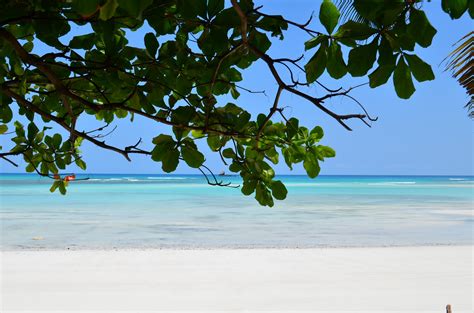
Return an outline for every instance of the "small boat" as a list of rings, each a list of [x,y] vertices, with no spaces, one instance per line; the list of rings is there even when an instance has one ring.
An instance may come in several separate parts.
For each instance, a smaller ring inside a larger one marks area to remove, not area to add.
[[[221,176],[225,176],[226,175],[224,171],[222,171],[217,175]]]

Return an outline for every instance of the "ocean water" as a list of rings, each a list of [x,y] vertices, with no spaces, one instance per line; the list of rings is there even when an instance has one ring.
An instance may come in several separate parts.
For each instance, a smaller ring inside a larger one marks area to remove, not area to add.
[[[0,174],[0,250],[37,249],[200,248],[305,247],[350,246],[473,245],[474,207],[474,177],[348,176],[322,176],[314,180],[301,176],[280,176],[290,190],[286,201],[277,201],[273,208],[259,206],[253,198],[243,196],[238,189],[208,186],[201,175],[88,175],[89,180],[70,184],[67,197],[48,192],[51,180],[28,174]],[[239,177],[226,177],[221,179],[239,184]]]

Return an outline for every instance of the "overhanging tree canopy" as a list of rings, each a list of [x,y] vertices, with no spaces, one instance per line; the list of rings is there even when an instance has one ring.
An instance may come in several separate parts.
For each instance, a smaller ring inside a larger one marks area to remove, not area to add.
[[[370,87],[374,88],[388,82],[391,76],[397,96],[407,99],[415,92],[413,78],[420,82],[435,79],[431,67],[413,52],[416,45],[425,48],[430,46],[436,30],[429,22],[419,0],[353,0],[352,7],[357,16],[341,24],[339,10],[330,0],[323,0],[318,15],[323,28],[313,30],[311,20],[304,24],[288,20],[279,15],[270,15],[250,0],[64,0],[5,0],[0,5],[0,132],[10,134],[13,145],[3,148],[0,157],[13,164],[11,156],[22,155],[27,164],[26,171],[56,178],[51,189],[65,193],[68,181],[57,175],[73,162],[83,169],[87,167],[79,150],[83,140],[120,154],[128,160],[135,154],[147,155],[161,164],[164,172],[173,172],[180,161],[205,173],[205,158],[196,145],[196,140],[206,140],[211,150],[219,154],[232,172],[239,173],[243,179],[242,192],[246,195],[254,194],[260,204],[273,206],[273,199],[285,199],[287,191],[282,182],[276,179],[272,164],[278,164],[280,154],[288,166],[302,162],[309,177],[316,177],[320,170],[320,161],[335,156],[334,150],[319,143],[324,132],[319,125],[310,130],[300,125],[297,119],[287,115],[279,101],[282,92],[294,94],[332,118],[343,127],[351,131],[350,120],[357,120],[368,124],[373,120],[361,105],[360,112],[336,112],[325,105],[326,100],[336,97],[345,97],[359,103],[350,93],[352,89],[331,90],[317,80],[325,71],[336,80],[346,76],[368,76]],[[158,134],[153,140],[154,148],[150,151],[142,149],[139,143],[121,147],[108,144],[104,138],[103,129],[85,130],[76,128],[78,120],[91,115],[108,125],[116,119],[139,116],[170,127],[174,135]],[[253,118],[238,102],[242,70],[260,60],[265,63],[275,84],[273,106]],[[308,34],[308,41],[304,43],[308,59],[268,55],[272,37],[283,40],[283,34],[290,27],[295,27]],[[443,9],[456,19],[468,10],[472,18],[474,12],[473,1],[461,0],[442,0]],[[143,37],[145,49],[129,45],[126,32],[140,29],[148,24],[151,29]],[[314,84],[327,94],[318,97],[308,93],[304,87]],[[89,29],[86,34],[76,35],[67,43],[62,37],[76,29]],[[50,51],[42,55],[35,54],[33,48],[40,40]],[[218,96],[230,94],[237,103],[219,103]],[[294,77],[297,71],[305,72],[306,80],[301,82]],[[66,139],[56,132],[58,126],[69,133]],[[37,126],[40,119],[55,128]],[[21,117],[30,121],[24,126],[17,120]],[[216,180],[208,180],[210,184],[224,185]]]

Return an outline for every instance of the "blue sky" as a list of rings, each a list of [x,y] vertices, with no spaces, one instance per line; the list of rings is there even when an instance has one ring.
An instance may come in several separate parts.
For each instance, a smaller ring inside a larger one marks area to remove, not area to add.
[[[442,61],[452,49],[452,44],[472,29],[472,21],[466,13],[461,20],[452,21],[441,9],[439,1],[425,2],[425,10],[431,22],[438,31],[429,49],[417,49],[417,54],[432,65],[436,78],[433,82],[415,83],[416,93],[408,100],[401,100],[396,96],[391,79],[387,85],[375,89],[365,86],[354,91],[353,95],[366,106],[370,114],[379,118],[370,128],[355,120],[350,122],[353,132],[346,131],[335,121],[304,100],[289,94],[282,94],[281,104],[287,107],[286,114],[300,119],[300,124],[311,128],[317,125],[323,126],[325,137],[321,143],[335,148],[338,156],[323,163],[321,174],[372,175],[473,175],[473,121],[468,118],[464,105],[468,99],[465,92],[449,74],[443,71]],[[122,156],[85,144],[83,150],[89,173],[162,173],[160,164],[139,156],[133,157],[132,163],[125,160]],[[249,94],[244,91],[236,102],[254,114],[269,111],[277,87],[262,61],[258,63],[244,73],[244,80],[240,85],[255,90],[265,90],[267,95]],[[141,137],[147,140],[170,129],[136,118],[134,124],[125,119],[117,123],[119,127],[107,141],[122,146],[133,144]],[[273,14],[282,14],[289,19],[304,22],[313,11],[318,12],[320,1],[300,0],[276,0],[271,2],[259,1],[263,5],[262,12]],[[274,57],[297,57],[304,52],[303,43],[309,39],[308,34],[291,28],[286,34],[284,42],[275,42],[269,53]],[[325,74],[321,81],[331,87],[348,87],[367,82],[366,78],[351,78],[335,81]],[[353,113],[359,110],[354,103],[337,98],[326,104],[339,113]],[[218,156],[205,150],[206,164],[216,172],[225,169]],[[276,167],[277,174],[305,174],[300,165],[291,171],[282,163]],[[130,35],[130,44],[142,47],[145,30]],[[199,173],[183,164],[178,167],[176,173]],[[0,168],[2,172],[19,172],[2,161]],[[97,122],[85,120],[79,125],[85,129],[91,129]],[[322,95],[323,91],[315,86],[308,91],[315,95]],[[312,29],[323,30],[316,17],[313,21]],[[220,99],[224,104],[232,99],[224,97]],[[36,53],[44,53],[42,47],[38,46]],[[78,29],[75,34],[82,32]],[[308,54],[306,60],[312,55]]]

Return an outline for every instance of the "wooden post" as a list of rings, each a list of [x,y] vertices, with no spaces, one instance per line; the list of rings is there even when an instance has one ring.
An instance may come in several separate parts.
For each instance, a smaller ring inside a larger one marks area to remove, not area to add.
[[[446,307],[446,313],[452,313],[451,305],[449,303]]]

